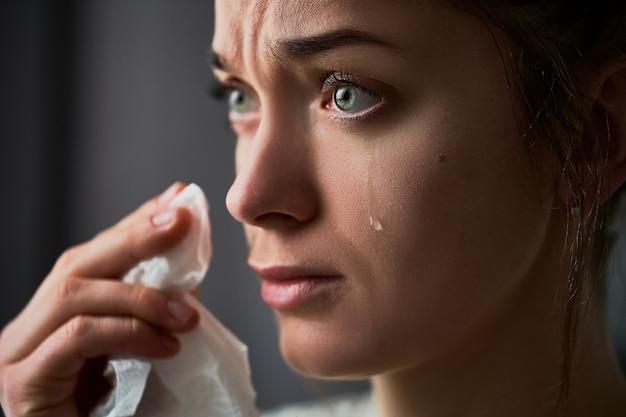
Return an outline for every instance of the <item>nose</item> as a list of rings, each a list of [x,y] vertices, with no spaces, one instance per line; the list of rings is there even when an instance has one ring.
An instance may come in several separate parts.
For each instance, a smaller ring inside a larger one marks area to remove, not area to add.
[[[226,197],[227,208],[233,217],[243,223],[263,227],[291,227],[312,221],[318,215],[319,203],[316,192],[314,166],[310,144],[303,133],[296,128],[290,128],[289,122],[277,121],[262,121],[251,139],[240,139],[237,146],[237,175]]]

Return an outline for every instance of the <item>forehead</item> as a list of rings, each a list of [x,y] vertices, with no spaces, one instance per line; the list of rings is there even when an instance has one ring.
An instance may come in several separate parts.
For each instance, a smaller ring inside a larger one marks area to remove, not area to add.
[[[401,19],[411,22],[411,15],[428,7],[430,1],[406,0],[216,0],[216,28],[212,47],[220,56],[229,61],[235,61],[263,53],[272,48],[273,44],[281,39],[288,39],[308,36],[335,29],[352,29],[370,32],[374,30],[379,33],[392,32],[403,25]]]
[[[353,14],[354,18],[358,18],[355,13],[360,5],[370,8],[384,4],[379,0],[216,0],[217,22],[217,28],[221,32],[228,32],[241,38],[248,34],[257,34],[266,29],[285,34],[303,32],[332,22],[334,16],[344,16]],[[221,23],[225,23],[227,27],[223,27]]]

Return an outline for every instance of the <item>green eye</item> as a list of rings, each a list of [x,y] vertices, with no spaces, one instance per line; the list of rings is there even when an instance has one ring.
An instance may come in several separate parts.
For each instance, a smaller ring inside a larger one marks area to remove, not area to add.
[[[335,107],[340,111],[346,113],[357,113],[373,106],[380,101],[380,97],[374,93],[368,90],[353,84],[340,84],[335,90],[333,94],[333,102]]]
[[[230,111],[235,113],[242,114],[247,112],[251,110],[252,106],[252,100],[250,96],[242,90],[234,87],[228,96],[228,102]]]
[[[323,74],[320,80],[322,86],[321,90],[323,99],[323,104],[325,108],[332,111],[337,119],[348,118],[354,120],[369,113],[369,111],[378,106],[384,100],[381,96],[367,86],[374,84],[376,83],[367,77],[356,75],[343,71]]]

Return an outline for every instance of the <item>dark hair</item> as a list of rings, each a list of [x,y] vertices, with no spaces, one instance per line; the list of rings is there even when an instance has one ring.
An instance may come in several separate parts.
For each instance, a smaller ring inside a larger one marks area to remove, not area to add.
[[[561,171],[558,181],[563,194],[561,208],[567,217],[568,235],[563,238],[571,265],[563,304],[562,363],[561,406],[569,393],[569,385],[580,307],[585,300],[583,288],[586,279],[592,287],[598,287],[602,282],[601,262],[596,262],[606,250],[607,204],[601,205],[602,191],[608,187],[606,173],[610,136],[610,121],[607,113],[596,107],[584,90],[586,77],[615,62],[626,60],[626,2],[622,0],[450,0],[454,6],[470,12],[504,33],[508,38],[505,44],[499,43],[514,88],[521,97],[520,132],[526,140],[544,142]],[[597,134],[597,126],[607,126],[606,138]]]

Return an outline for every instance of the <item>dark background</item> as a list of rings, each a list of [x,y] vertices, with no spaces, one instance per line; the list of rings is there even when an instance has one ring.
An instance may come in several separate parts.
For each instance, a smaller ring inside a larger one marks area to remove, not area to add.
[[[176,181],[196,182],[204,189],[212,206],[214,258],[202,291],[202,299],[215,315],[250,347],[250,359],[259,405],[263,409],[277,404],[314,397],[320,394],[365,388],[364,384],[313,384],[290,372],[278,354],[276,329],[269,310],[261,303],[257,283],[245,265],[245,245],[241,228],[226,212],[224,198],[233,175],[233,136],[227,127],[225,106],[208,99],[206,92],[210,77],[206,53],[211,40],[213,24],[213,1],[201,0],[56,0],[5,0],[0,3],[0,171],[1,175],[0,234],[0,328],[21,310],[64,248],[88,239]],[[609,292],[612,329],[623,352],[626,345],[626,319],[625,297],[623,271]],[[626,254],[623,240],[620,252]]]
[[[234,138],[228,127],[224,103],[217,103],[206,94],[210,76],[207,54],[213,31],[213,2],[204,0],[87,0],[65,1],[3,0],[0,4],[0,143],[1,195],[0,264],[0,328],[24,306],[61,252],[67,247],[88,239],[176,181],[196,182],[204,189],[211,204],[214,250],[212,265],[202,288],[202,299],[217,317],[250,347],[250,359],[259,407],[266,408],[281,403],[314,397],[322,393],[364,388],[364,384],[314,384],[290,372],[278,353],[276,328],[269,309],[261,302],[257,282],[245,265],[246,250],[242,229],[227,213],[223,200],[234,174],[233,161]]]

